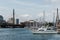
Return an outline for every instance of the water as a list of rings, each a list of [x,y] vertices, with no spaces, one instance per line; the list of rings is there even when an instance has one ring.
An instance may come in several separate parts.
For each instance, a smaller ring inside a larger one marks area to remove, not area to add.
[[[60,40],[60,34],[45,34],[33,35],[30,30],[22,28],[1,28],[0,31],[0,40]]]

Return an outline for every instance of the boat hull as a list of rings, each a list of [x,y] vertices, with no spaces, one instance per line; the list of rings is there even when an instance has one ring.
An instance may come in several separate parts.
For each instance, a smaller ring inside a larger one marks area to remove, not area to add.
[[[40,31],[36,31],[35,33],[35,31],[31,33],[36,34],[57,34],[57,32],[56,31],[52,32]]]

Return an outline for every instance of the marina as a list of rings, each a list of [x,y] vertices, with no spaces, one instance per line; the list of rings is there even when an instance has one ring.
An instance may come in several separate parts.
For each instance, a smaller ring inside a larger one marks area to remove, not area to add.
[[[0,40],[60,40],[60,0],[0,0]]]

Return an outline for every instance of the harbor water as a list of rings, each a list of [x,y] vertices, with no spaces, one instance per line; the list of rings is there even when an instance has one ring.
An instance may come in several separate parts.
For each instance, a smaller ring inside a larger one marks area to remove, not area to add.
[[[36,34],[37,35],[31,34],[33,33],[29,30],[24,28],[1,28],[0,31],[0,40],[60,40],[60,34],[38,34],[40,35]]]

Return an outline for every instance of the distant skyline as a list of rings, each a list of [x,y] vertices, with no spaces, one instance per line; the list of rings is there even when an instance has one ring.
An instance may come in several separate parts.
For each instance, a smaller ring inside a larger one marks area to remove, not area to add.
[[[20,19],[20,21],[26,21],[26,20],[30,20],[30,19],[36,19],[36,18],[39,18],[43,16],[43,11],[45,11],[45,18],[46,18],[45,20],[47,21],[53,21],[53,13],[55,13],[55,17],[56,17],[56,10],[57,10],[57,7],[59,9],[59,13],[60,13],[60,0],[0,0],[0,15],[2,15],[3,16],[5,20],[7,20],[12,17],[13,9],[15,9],[15,16],[16,16],[16,18],[19,18]],[[60,15],[60,14],[59,15]]]

